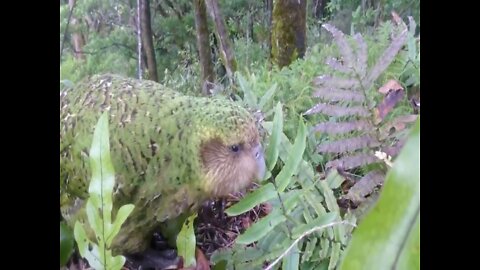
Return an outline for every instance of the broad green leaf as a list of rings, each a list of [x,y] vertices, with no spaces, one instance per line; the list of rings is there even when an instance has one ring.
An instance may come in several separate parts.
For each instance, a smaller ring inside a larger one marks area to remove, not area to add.
[[[78,221],[76,221],[74,228],[74,236],[77,243],[78,250],[81,256],[85,258],[87,251],[88,253],[88,245],[90,241],[88,239],[84,228],[82,224]]]
[[[183,257],[185,267],[195,266],[196,264],[195,252],[196,246],[196,241],[194,231],[194,221],[198,214],[194,214],[187,218],[185,221],[179,234],[178,234],[176,242],[178,251],[178,255]]]
[[[296,245],[295,245],[283,259],[282,264],[282,270],[298,270],[299,268],[299,264],[300,252],[298,248],[298,244]]]
[[[101,214],[102,222],[106,224],[111,224],[112,196],[112,192],[114,185],[114,171],[110,156],[108,121],[108,112],[104,112],[98,121],[94,132],[92,144],[90,151],[90,164],[92,171],[92,178],[89,187],[89,193],[98,195],[99,202],[96,197],[91,195],[92,202],[97,209],[101,209]]]
[[[232,258],[234,262],[241,262],[250,261],[256,258],[263,252],[256,247],[242,247],[240,248],[236,248]]]
[[[261,98],[259,102],[259,109],[264,110],[264,105],[265,107],[266,103],[270,101],[277,88],[277,84],[275,82],[270,88]]]
[[[262,238],[276,226],[286,220],[286,218],[279,209],[276,209],[265,217],[261,219],[248,228],[244,233],[237,237],[236,243],[248,245]]]
[[[283,204],[287,213],[289,213],[298,205],[299,201],[299,197],[305,193],[300,190],[296,189],[295,190],[291,190],[286,193],[282,194],[283,202]]]
[[[420,195],[420,120],[418,119],[404,146],[387,175],[381,194],[377,203],[361,222],[353,235],[339,270],[360,269],[367,269],[371,270],[382,269],[402,269],[398,266],[408,266],[408,269],[419,269],[418,259],[419,253],[417,244],[419,244],[415,231],[419,223]]]
[[[283,132],[283,117],[282,106],[280,102],[278,102],[275,108],[275,113],[273,121],[273,124],[270,137],[270,141],[267,148],[266,153],[266,158],[268,165],[268,171],[272,171],[277,161],[279,153],[279,147],[281,140],[281,136]]]
[[[279,230],[275,230],[266,235],[266,236],[258,241],[257,245],[260,249],[264,250],[268,250],[275,246],[279,245],[282,240],[288,237],[283,231]]]
[[[227,266],[228,264],[226,260],[221,260],[212,267],[212,270],[227,270]]]
[[[283,192],[288,185],[291,179],[292,175],[296,173],[300,163],[303,159],[303,155],[306,145],[306,127],[302,119],[300,119],[297,133],[295,141],[288,158],[284,166],[281,171],[278,175],[275,180],[277,184],[278,191]]]
[[[398,262],[398,269],[406,269],[404,270],[413,269],[418,269],[420,262],[420,215],[417,215],[416,223],[415,223],[414,228],[410,233],[404,249],[403,250]]]
[[[60,83],[64,84],[67,88],[73,88],[74,86],[73,82],[69,80],[60,80]]]
[[[279,245],[281,246],[271,248],[263,255],[251,261],[251,265],[253,266],[257,266],[258,265],[263,266],[265,262],[271,262],[279,257],[285,251],[288,246]],[[250,268],[245,267],[243,268],[238,268],[241,269],[252,269]]]
[[[83,224],[76,222],[74,230],[74,234],[79,250],[81,256],[86,259],[91,267],[98,270],[120,270],[124,264],[126,259],[122,256],[112,256],[112,251],[107,249],[120,229],[121,226],[133,209],[133,205],[126,205],[121,207],[117,213],[117,217],[115,223],[111,225],[112,203],[112,192],[114,185],[114,172],[110,157],[109,137],[108,126],[108,113],[104,112],[98,121],[95,129],[89,157],[92,171],[92,176],[89,187],[89,197],[86,206],[87,219],[90,226],[96,235],[95,239],[97,243],[93,242],[87,238],[86,232]]]
[[[331,247],[330,245],[330,241],[326,238],[321,238],[320,243],[321,248],[320,249],[319,256],[322,260],[326,258],[329,253]]]
[[[306,192],[304,197],[303,197],[308,204],[315,210],[315,212],[317,215],[318,216],[322,215],[326,213],[326,211],[323,205],[321,204],[324,199],[322,196],[321,198],[319,194],[313,194],[313,193],[309,191],[307,192]]]
[[[60,222],[60,266],[64,266],[68,261],[73,251],[74,242],[74,238],[73,233],[71,229],[66,223],[62,222]]]
[[[122,256],[112,256],[112,254],[111,250],[108,250],[106,256],[107,254],[107,265],[106,269],[111,270],[121,270],[124,264],[125,264],[126,258]]]
[[[332,189],[329,186],[328,182],[326,181],[320,181],[320,186],[324,194],[327,207],[330,211],[330,212],[339,213],[340,211],[336,198],[333,193]],[[333,230],[336,241],[340,241],[342,244],[346,244],[345,234],[345,230],[343,226],[336,226],[332,228],[334,229]],[[337,220],[340,221],[340,217],[338,217]]]
[[[310,261],[311,256],[312,256],[319,238],[315,237],[311,237],[306,243],[305,249],[303,250],[302,259],[302,263]]]
[[[298,173],[298,177],[299,183],[303,185],[307,185],[311,186],[312,182],[314,178],[314,171],[311,164],[303,159],[299,164]],[[292,145],[287,136],[281,131],[280,137],[279,152],[279,158],[285,163],[288,159],[292,149]],[[271,134],[273,127],[273,122],[264,122],[263,127]]]
[[[92,249],[91,251],[87,251],[85,258],[86,258],[90,266],[91,267],[96,270],[106,270],[107,268],[103,262],[105,262],[105,258],[104,254],[105,253],[100,251],[98,245],[94,244],[92,245]]]
[[[409,36],[407,44],[408,48],[408,52],[409,60],[410,60],[414,61],[416,57],[416,41],[415,36],[416,24],[414,20],[412,20],[410,21],[409,30]]]
[[[255,94],[248,85],[247,81],[245,79],[240,73],[236,73],[237,75],[239,85],[242,90],[244,94],[244,100],[248,106],[249,105],[251,107],[256,107],[257,105],[257,97]]]
[[[221,262],[222,261],[231,261],[232,255],[232,249],[218,249],[211,255],[210,260],[213,264],[217,264]]]
[[[272,183],[267,183],[269,184],[264,185],[250,193],[249,193],[241,200],[237,203],[225,210],[225,213],[230,216],[236,216],[246,212],[252,209],[252,208],[277,196],[276,191]]]
[[[328,175],[325,180],[326,180],[330,188],[333,189],[339,188],[342,183],[344,182],[345,178],[340,175],[337,170],[332,170]]]
[[[104,233],[103,227],[104,223],[102,222],[102,218],[98,215],[100,214],[97,207],[94,206],[92,202],[91,198],[87,201],[85,210],[87,215],[87,219],[90,226],[98,237],[98,241],[104,242],[103,237],[103,231]]]
[[[330,258],[328,268],[328,270],[332,270],[336,269],[340,256],[341,247],[341,243],[340,243],[337,242],[332,244],[332,251],[330,254]]]
[[[128,217],[133,210],[135,205],[131,204],[127,204],[129,205],[124,205],[119,209],[117,213],[116,218],[113,224],[106,233],[106,238],[105,242],[109,248],[114,238],[118,233],[121,228],[122,225]]]
[[[292,237],[295,239],[300,237],[301,235],[315,227],[319,227],[334,222],[338,216],[336,212],[331,212],[323,215],[306,224],[293,228],[292,233]]]

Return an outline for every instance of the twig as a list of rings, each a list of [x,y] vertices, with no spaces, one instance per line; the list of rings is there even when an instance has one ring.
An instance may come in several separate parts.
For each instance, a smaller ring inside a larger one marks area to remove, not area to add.
[[[271,270],[275,264],[277,264],[282,258],[286,256],[291,249],[301,240],[306,236],[313,233],[314,232],[320,230],[322,230],[328,227],[332,227],[336,225],[342,225],[347,224],[356,227],[356,225],[351,223],[347,221],[342,221],[340,222],[332,222],[322,226],[315,227],[309,230],[304,233],[291,244],[279,257],[268,266],[265,270]]]
[[[71,9],[70,10],[65,29],[61,45],[60,52],[60,61],[61,61],[63,50],[69,25],[70,23],[73,12],[74,9],[76,5],[76,1],[74,1],[74,2]]]

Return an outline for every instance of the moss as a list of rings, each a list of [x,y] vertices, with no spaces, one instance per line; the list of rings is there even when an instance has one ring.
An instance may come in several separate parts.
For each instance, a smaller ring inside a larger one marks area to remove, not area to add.
[[[277,0],[274,4],[272,19],[272,50],[271,54],[272,62],[281,67],[287,66],[296,59],[304,57],[306,46],[306,0]]]

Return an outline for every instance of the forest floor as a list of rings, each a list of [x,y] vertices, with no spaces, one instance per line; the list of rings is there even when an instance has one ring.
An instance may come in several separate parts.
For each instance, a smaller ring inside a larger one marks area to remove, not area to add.
[[[230,217],[223,211],[244,197],[244,193],[237,193],[223,200],[207,201],[199,211],[194,224],[194,229],[196,238],[197,252],[197,263],[203,267],[191,268],[183,268],[186,270],[206,270],[211,268],[204,268],[209,264],[209,260],[212,254],[217,250],[223,248],[228,248],[232,247],[237,236],[245,231],[249,227],[259,219],[265,216],[272,210],[269,204],[263,204],[256,206],[251,210],[235,217]],[[60,269],[77,270],[92,270],[88,265],[87,260],[78,260],[78,255],[75,254],[65,268]],[[140,270],[132,261],[127,259],[125,265],[121,270]],[[182,269],[182,263],[176,268],[167,268],[170,269]]]

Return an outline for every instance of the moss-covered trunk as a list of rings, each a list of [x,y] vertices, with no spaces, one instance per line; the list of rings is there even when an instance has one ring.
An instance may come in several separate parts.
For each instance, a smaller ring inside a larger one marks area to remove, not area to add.
[[[288,66],[293,60],[304,57],[306,46],[306,0],[275,0],[274,3],[272,19],[272,47],[271,54],[272,62],[281,67]]]
[[[206,11],[205,0],[194,0],[195,14],[195,22],[196,34],[197,48],[199,52],[199,57],[201,66],[202,80],[202,91],[204,95],[208,95],[211,85],[209,82],[214,82],[215,78],[213,67],[210,45],[209,40],[209,34]]]

